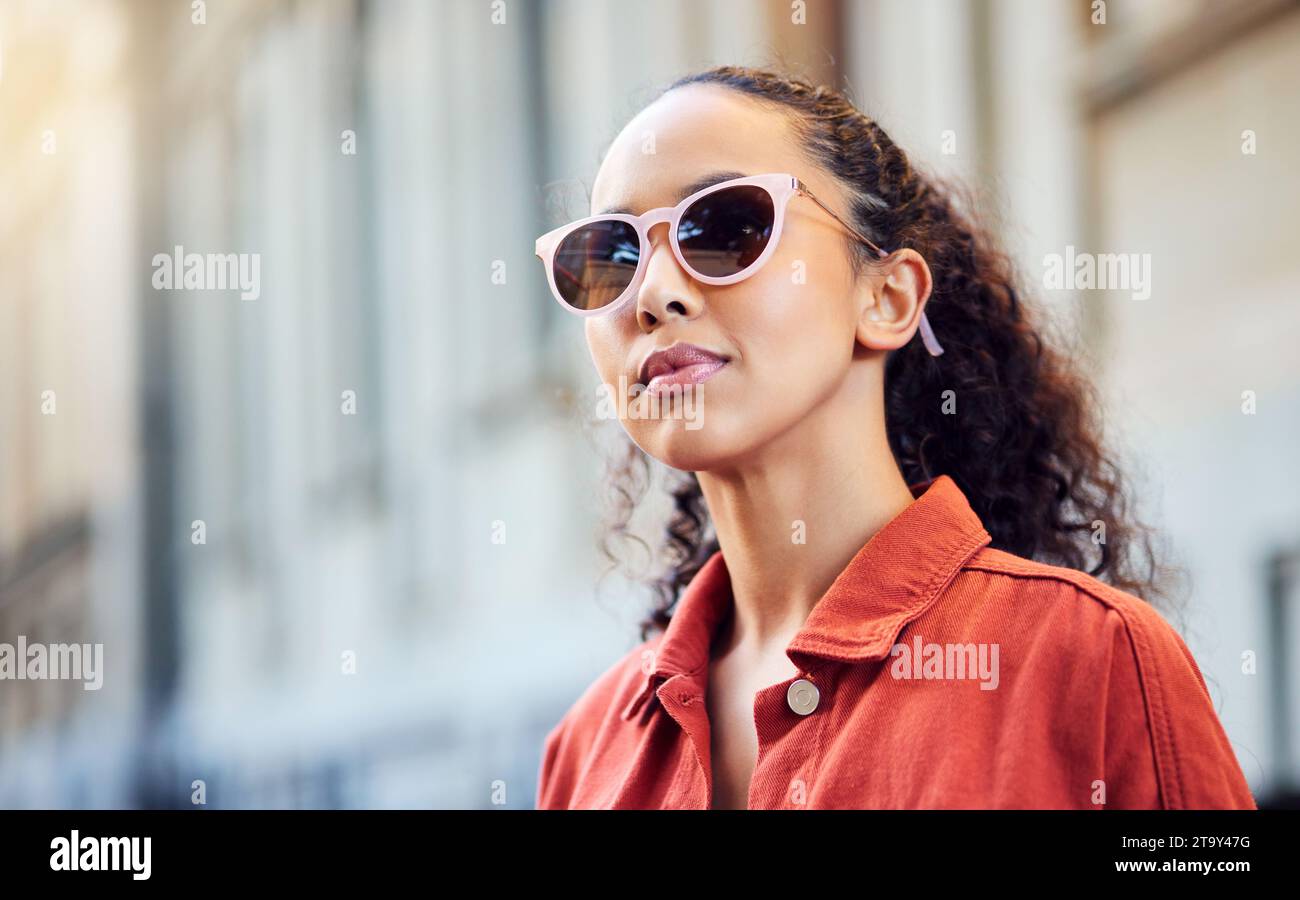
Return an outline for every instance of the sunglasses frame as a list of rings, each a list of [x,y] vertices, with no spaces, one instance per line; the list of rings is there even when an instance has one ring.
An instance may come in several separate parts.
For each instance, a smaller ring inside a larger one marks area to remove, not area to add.
[[[630,224],[637,233],[641,248],[650,247],[649,229],[662,222],[669,223],[669,240],[672,251],[679,264],[691,277],[703,283],[718,286],[735,284],[750,277],[761,269],[775,251],[782,233],[786,208],[791,198],[797,195],[805,196],[824,210],[856,238],[872,249],[882,258],[887,258],[889,254],[843,219],[813,194],[801,180],[789,173],[773,173],[739,178],[709,186],[688,196],[672,207],[653,208],[638,216],[616,213],[585,217],[554,229],[539,237],[535,243],[535,255],[543,262],[549,287],[554,298],[568,313],[585,318],[614,312],[635,296],[644,276],[650,253],[640,252],[636,270],[624,291],[610,303],[592,310],[580,310],[565,301],[556,284],[554,274],[554,255],[563,241],[571,232],[595,222],[612,220]],[[773,201],[774,218],[772,232],[764,249],[751,265],[729,276],[707,276],[694,269],[685,259],[678,241],[680,220],[686,209],[705,196],[724,190],[751,184],[765,189]],[[924,344],[932,356],[943,354],[923,310],[918,324]]]

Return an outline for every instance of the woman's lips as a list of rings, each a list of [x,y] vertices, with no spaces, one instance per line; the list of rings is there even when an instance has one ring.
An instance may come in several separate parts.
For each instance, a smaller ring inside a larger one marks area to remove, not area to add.
[[[727,364],[726,360],[717,359],[684,366],[667,373],[657,375],[650,379],[645,388],[645,392],[653,394],[668,386],[677,385],[700,384],[707,380]]]

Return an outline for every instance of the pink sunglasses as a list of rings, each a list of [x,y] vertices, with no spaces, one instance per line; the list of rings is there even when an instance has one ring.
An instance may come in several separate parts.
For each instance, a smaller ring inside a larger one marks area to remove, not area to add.
[[[644,275],[650,228],[661,222],[668,222],[671,249],[681,266],[696,280],[711,285],[732,285],[755,274],[773,254],[781,235],[786,207],[793,195],[804,195],[823,209],[852,234],[884,258],[889,254],[855,229],[810,192],[804,183],[790,174],[778,173],[735,178],[715,184],[689,195],[674,207],[653,208],[639,216],[617,213],[587,217],[552,230],[537,239],[534,253],[542,260],[553,297],[569,312],[583,317],[613,312],[635,295]],[[923,311],[918,325],[926,350],[935,357],[943,352]]]

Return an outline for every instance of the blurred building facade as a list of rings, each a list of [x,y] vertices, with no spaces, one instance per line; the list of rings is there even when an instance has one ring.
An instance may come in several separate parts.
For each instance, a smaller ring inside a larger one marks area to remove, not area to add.
[[[1300,434],[1300,364],[1285,344],[1296,327],[1300,261],[1283,246],[1300,185],[1293,152],[1300,122],[1287,88],[1299,75],[1300,11],[1293,2],[1124,3],[928,0],[422,2],[418,0],[9,2],[0,14],[0,641],[103,642],[106,684],[95,693],[68,682],[0,684],[0,806],[189,806],[198,780],[210,806],[531,807],[542,736],[590,681],[636,642],[632,627],[648,597],[617,579],[597,592],[601,461],[572,400],[595,386],[583,335],[549,298],[532,254],[534,237],[581,209],[603,147],[656,89],[689,69],[720,63],[781,64],[840,86],[928,168],[980,186],[1043,309],[1104,386],[1115,437],[1131,452],[1147,511],[1190,570],[1194,616],[1187,633],[1251,785],[1263,799],[1300,779],[1296,611],[1300,497],[1286,464]],[[1069,246],[1152,254],[1153,293],[1043,290],[1040,260]],[[154,290],[152,257],[175,249],[260,255],[261,293]]]

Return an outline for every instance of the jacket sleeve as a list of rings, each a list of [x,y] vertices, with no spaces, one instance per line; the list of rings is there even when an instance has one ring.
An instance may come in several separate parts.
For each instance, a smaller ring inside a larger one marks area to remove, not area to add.
[[[1104,754],[1105,764],[1106,808],[1219,809],[1256,809],[1256,804],[1218,715],[1198,665],[1180,635],[1153,608],[1137,601],[1108,611],[1106,626],[1112,637],[1112,656],[1107,687]]]

